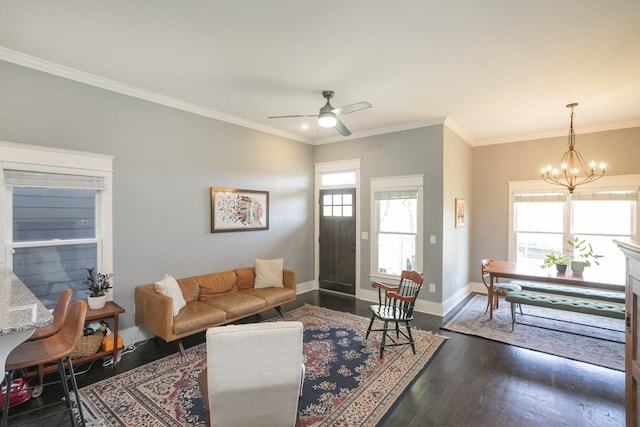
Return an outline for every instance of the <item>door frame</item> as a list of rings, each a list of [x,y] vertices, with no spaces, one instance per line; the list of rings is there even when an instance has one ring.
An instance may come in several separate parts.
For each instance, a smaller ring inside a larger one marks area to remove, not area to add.
[[[314,276],[315,288],[319,290],[320,261],[319,240],[320,205],[319,202],[321,189],[355,188],[355,210],[356,214],[355,223],[355,298],[359,300],[362,292],[360,288],[361,266],[361,210],[361,158],[339,161],[318,163],[314,164],[315,185],[314,194],[315,199],[314,208]],[[324,173],[355,172],[355,184],[327,186],[323,186],[321,179]]]

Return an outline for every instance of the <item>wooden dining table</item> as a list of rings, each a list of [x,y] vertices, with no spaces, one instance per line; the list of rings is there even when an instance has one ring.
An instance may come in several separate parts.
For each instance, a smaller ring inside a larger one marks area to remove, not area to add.
[[[488,287],[488,294],[490,311],[489,318],[493,319],[493,288],[499,279],[508,279],[557,284],[613,291],[625,292],[624,276],[617,277],[613,277],[596,268],[588,268],[580,275],[574,274],[570,271],[563,273],[559,273],[553,268],[546,268],[536,267],[529,264],[512,262],[497,260],[492,260],[484,270],[490,277],[490,282],[491,286]]]

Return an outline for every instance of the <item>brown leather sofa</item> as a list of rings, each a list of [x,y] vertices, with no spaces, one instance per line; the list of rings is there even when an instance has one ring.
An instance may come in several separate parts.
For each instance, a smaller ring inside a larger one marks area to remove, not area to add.
[[[296,300],[296,271],[283,269],[283,287],[255,288],[255,267],[248,267],[228,271],[186,278],[177,280],[187,305],[174,317],[172,311],[172,299],[155,291],[154,283],[136,286],[135,291],[135,314],[136,324],[168,342],[176,341],[181,353],[184,354],[181,338],[203,331],[211,327],[227,324],[251,315],[257,314],[273,308],[282,315],[282,305]]]

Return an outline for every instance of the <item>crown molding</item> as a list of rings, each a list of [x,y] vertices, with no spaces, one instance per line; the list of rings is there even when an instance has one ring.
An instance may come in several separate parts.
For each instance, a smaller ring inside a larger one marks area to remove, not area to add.
[[[267,133],[301,142],[311,144],[312,140],[268,126],[264,125],[181,100],[138,88],[58,64],[2,47],[0,47],[0,60],[43,72],[60,77],[129,96],[191,113]]]
[[[523,134],[498,138],[494,138],[472,141],[471,146],[479,146],[499,144],[544,139],[560,137],[566,137],[568,132],[566,128],[549,131]],[[585,127],[581,126],[580,132],[576,132],[576,135],[600,132],[624,129],[636,127],[640,127],[640,119],[635,119],[631,120],[605,123]]]

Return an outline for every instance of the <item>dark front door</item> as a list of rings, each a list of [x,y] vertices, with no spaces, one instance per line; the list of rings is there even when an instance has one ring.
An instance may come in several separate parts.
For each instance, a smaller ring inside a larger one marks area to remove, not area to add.
[[[337,291],[355,295],[355,247],[356,243],[355,228],[355,189],[320,190],[320,205],[319,238],[320,266],[319,285],[321,289]]]

